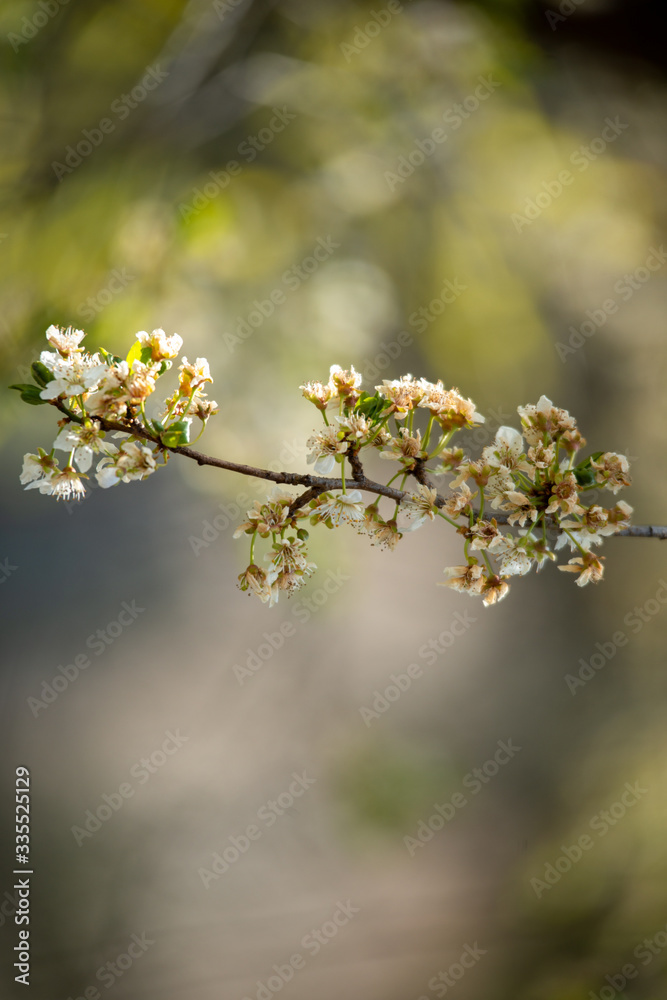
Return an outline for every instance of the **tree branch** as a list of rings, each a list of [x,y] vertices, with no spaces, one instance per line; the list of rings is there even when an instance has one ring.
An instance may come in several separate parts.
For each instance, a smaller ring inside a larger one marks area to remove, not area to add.
[[[658,538],[663,540],[667,539],[667,526],[637,525],[633,525],[626,529],[620,531],[615,534],[618,536],[637,537]]]
[[[196,461],[199,466],[211,466],[251,477],[264,479],[279,484],[306,487],[306,491],[296,498],[289,507],[290,516],[322,493],[343,488],[342,479],[286,472],[276,472],[209,456],[189,446],[170,447],[162,443],[156,435],[150,433],[133,417],[125,423],[110,421],[101,417],[94,417],[105,431],[120,431],[128,434],[128,427],[134,436],[153,443],[161,450],[182,455]],[[366,477],[356,451],[351,449],[346,453],[356,478],[346,481],[346,487],[372,493],[399,502],[410,499],[411,493],[377,483]],[[622,536],[667,539],[667,526],[635,525],[617,532],[613,537]],[[410,472],[419,483],[433,488],[423,467],[423,460],[417,460]],[[82,417],[69,411],[61,400],[52,400],[52,404],[69,419],[80,424],[84,423]],[[507,524],[508,515],[501,512],[494,512],[493,516],[498,524]],[[437,494],[434,502],[437,507],[443,507],[447,499]]]

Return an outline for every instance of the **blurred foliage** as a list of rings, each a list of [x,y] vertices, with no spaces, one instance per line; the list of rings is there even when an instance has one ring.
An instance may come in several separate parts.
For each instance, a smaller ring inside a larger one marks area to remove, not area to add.
[[[434,802],[448,798],[460,785],[460,776],[447,760],[437,761],[423,753],[421,749],[393,740],[371,739],[361,747],[350,747],[347,758],[338,762],[337,771],[334,781],[337,796],[342,807],[341,815],[346,818],[351,834],[362,835],[370,830],[374,835],[379,831],[391,835],[393,841],[408,830],[412,833],[418,821],[430,817]]]
[[[260,464],[291,450],[290,467],[304,466],[303,442],[315,420],[296,388],[303,379],[323,377],[333,361],[369,372],[368,384],[408,371],[454,384],[502,422],[510,422],[516,406],[546,394],[573,410],[592,446],[633,452],[647,485],[634,494],[651,519],[664,520],[664,421],[664,275],[660,272],[625,302],[614,287],[663,240],[667,207],[666,86],[659,66],[610,58],[586,42],[604,16],[625,5],[587,1],[554,33],[544,26],[545,4],[523,0],[459,4],[414,0],[377,32],[363,34],[379,4],[302,0],[215,0],[93,0],[47,5],[5,0],[0,11],[0,183],[0,362],[6,383],[24,380],[49,323],[85,327],[92,343],[124,355],[138,330],[160,327],[183,335],[188,355],[210,358],[221,413],[206,435],[207,450]],[[505,928],[523,943],[507,956],[507,976],[494,995],[520,1000],[584,1000],[642,939],[665,926],[664,777],[654,765],[654,794],[583,867],[540,903],[518,889],[580,831],[621,785],[664,758],[664,688],[652,665],[656,646],[648,631],[636,643],[637,670],[625,707],[640,733],[636,759],[628,762],[628,738],[615,715],[606,730],[593,709],[580,723],[579,740],[595,747],[585,765],[560,760],[548,773],[551,814],[540,812],[529,852],[508,870]],[[340,763],[337,795],[360,830],[404,831],[452,783],[448,768],[402,745],[370,744]],[[620,308],[571,357],[556,350],[610,297]],[[7,392],[0,394],[5,435],[25,421],[34,434],[45,420]],[[609,117],[628,126],[583,168],[576,152],[599,137]],[[193,486],[234,493],[248,486],[185,467]],[[636,995],[649,1000],[664,988],[664,958],[656,958]],[[409,159],[440,127],[447,136],[411,170]],[[622,619],[629,603],[621,583],[605,611]],[[653,551],[646,559],[647,598],[662,565]],[[474,108],[480,78],[498,83]],[[564,169],[574,177],[561,193],[548,195]],[[466,287],[451,302],[441,294],[449,281]],[[539,205],[536,217],[516,227],[529,202]],[[413,343],[397,351],[396,337],[410,330]],[[321,261],[311,255],[322,245],[334,247]],[[593,440],[604,426],[613,439]],[[635,34],[630,59],[639,60]]]

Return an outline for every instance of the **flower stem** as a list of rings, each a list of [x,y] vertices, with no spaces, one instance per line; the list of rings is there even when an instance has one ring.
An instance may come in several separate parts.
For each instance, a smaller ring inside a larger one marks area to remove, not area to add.
[[[562,528],[562,529],[566,534],[574,543],[583,555],[586,556],[588,551],[576,540],[568,529]]]
[[[425,434],[423,441],[423,450],[427,450],[428,445],[433,424],[435,418],[435,414],[431,413],[429,419]]]
[[[449,524],[458,529],[459,525],[452,519],[447,515],[442,512],[443,511],[437,510],[438,517],[439,516],[446,520]]]

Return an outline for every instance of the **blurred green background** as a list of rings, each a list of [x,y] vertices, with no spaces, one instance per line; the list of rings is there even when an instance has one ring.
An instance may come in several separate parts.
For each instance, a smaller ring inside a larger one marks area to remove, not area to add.
[[[3,996],[23,995],[13,980],[12,802],[15,767],[29,766],[33,783],[32,987],[33,997],[208,998],[408,1000],[447,995],[498,1000],[663,999],[667,994],[665,581],[667,550],[654,540],[609,540],[605,582],[581,591],[554,569],[515,582],[508,600],[490,610],[435,585],[460,553],[454,534],[426,527],[387,553],[345,529],[312,537],[311,556],[321,567],[304,592],[270,610],[234,588],[248,552],[231,534],[263,484],[178,460],[145,483],[91,491],[79,507],[23,491],[18,481],[22,455],[54,440],[53,414],[1,392],[3,469],[0,610],[2,617],[3,843],[0,916]],[[667,168],[665,65],[658,2],[499,0],[495,3],[119,0],[5,2],[1,9],[0,361],[4,383],[25,381],[50,323],[85,328],[89,343],[124,355],[140,328],[181,333],[186,355],[209,358],[220,413],[208,426],[203,450],[235,460],[305,472],[305,441],[319,421],[297,387],[337,363],[364,372],[366,388],[408,372],[459,387],[488,418],[467,442],[481,446],[543,392],[575,415],[590,447],[628,454],[635,482],[626,495],[638,523],[666,523],[664,425]],[[145,610],[51,704],[35,713],[30,702],[132,601]],[[368,726],[360,714],[413,661],[424,673]],[[80,844],[73,832],[127,781],[133,793]],[[240,838],[253,822],[261,835],[214,880],[201,875]],[[419,651],[455,623],[457,614],[475,621],[432,663]],[[494,758],[500,740],[522,748],[475,792],[471,772]],[[467,802],[418,849],[412,840],[459,792]],[[126,952],[133,934],[155,942],[116,974],[103,970]],[[574,694],[567,681],[597,654],[605,664]],[[339,927],[331,917],[347,899],[360,911]],[[277,973],[298,952],[306,962],[285,982]],[[171,756],[160,750],[169,731],[188,738]],[[303,771],[315,782],[298,798],[287,790]],[[293,799],[269,825],[265,803]],[[261,663],[241,685],[234,667]],[[459,960],[477,947],[485,953],[468,968]],[[326,927],[317,952],[307,934]],[[572,858],[584,834],[594,846]]]

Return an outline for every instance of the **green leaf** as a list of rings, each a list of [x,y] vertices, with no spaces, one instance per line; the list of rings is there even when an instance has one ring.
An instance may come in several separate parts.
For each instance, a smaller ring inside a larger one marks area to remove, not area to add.
[[[126,360],[130,368],[135,360],[138,360],[145,364],[149,363],[152,358],[152,350],[150,346],[144,347],[138,339],[132,346],[126,358]]]
[[[131,368],[134,361],[136,360],[140,360],[141,352],[143,349],[141,342],[135,341],[127,355],[125,360],[127,361],[129,367]]]
[[[39,395],[41,391],[40,387],[32,384],[14,384],[9,386],[9,388],[19,391],[23,401],[31,405],[39,405],[48,404],[48,400],[42,399]]]
[[[188,420],[182,420],[174,423],[161,433],[160,438],[161,442],[168,447],[178,447],[189,444],[189,433],[190,425]]]
[[[100,352],[106,362],[110,365],[119,364],[124,360],[117,356],[112,354],[103,348],[100,348]]]
[[[387,401],[377,392],[371,396],[363,390],[355,407],[355,411],[364,414],[370,423],[375,423],[379,421],[381,413],[388,406]]]
[[[31,366],[31,370],[36,383],[43,388],[56,377],[53,374],[45,365],[40,362],[34,362]]]
[[[596,474],[591,464],[591,460],[597,461],[602,456],[603,452],[599,451],[594,453],[585,460],[578,464],[573,470],[578,485],[583,487],[595,485],[596,481]]]

